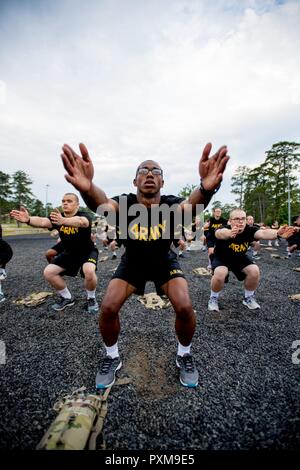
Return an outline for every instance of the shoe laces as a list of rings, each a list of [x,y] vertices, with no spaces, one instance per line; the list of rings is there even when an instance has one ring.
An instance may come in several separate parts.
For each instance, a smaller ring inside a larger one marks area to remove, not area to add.
[[[114,359],[113,359],[110,357],[105,357],[101,363],[100,368],[100,373],[103,374],[107,374],[113,363]]]
[[[184,369],[188,372],[193,372],[194,370],[194,361],[192,356],[190,355],[184,355],[186,356],[182,356],[181,359],[183,363]]]

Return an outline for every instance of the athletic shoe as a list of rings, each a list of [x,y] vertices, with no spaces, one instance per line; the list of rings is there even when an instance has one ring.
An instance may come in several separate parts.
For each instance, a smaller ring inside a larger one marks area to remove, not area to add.
[[[0,281],[4,280],[8,277],[7,276],[6,272],[4,268],[0,268]]]
[[[261,308],[259,304],[257,302],[254,295],[250,295],[252,296],[245,297],[243,301],[243,305],[247,306],[248,308],[252,310],[256,309],[260,309]]]
[[[180,380],[181,384],[187,387],[196,387],[198,384],[198,379],[199,375],[197,370],[195,366],[194,360],[191,354],[185,354],[182,356],[178,356],[177,354],[176,363],[177,366],[180,370]]]
[[[179,251],[178,256],[184,258],[183,252],[181,251]]]
[[[60,296],[55,304],[52,304],[50,308],[53,310],[57,311],[61,311],[65,309],[67,307],[75,305],[73,304],[75,303],[73,298],[69,299],[64,298]]]
[[[114,384],[116,371],[120,369],[122,365],[122,361],[121,361],[120,357],[112,358],[110,356],[106,356],[100,363],[100,367],[97,373],[96,378],[96,389],[104,389],[109,387]]]
[[[113,251],[112,258],[112,259],[116,259],[117,258],[117,254],[114,252]]]
[[[95,298],[90,298],[88,299],[87,300],[86,311],[91,314],[97,314],[99,310],[99,307],[97,302]]]
[[[254,259],[252,260],[260,260],[261,259],[260,256],[256,255],[253,254],[252,258]]]
[[[211,311],[219,311],[218,300],[216,297],[210,297],[208,304],[208,310]]]
[[[189,244],[186,249],[186,251],[191,251],[191,248]]]
[[[0,296],[0,303],[6,300],[6,299],[3,293],[1,291]]]
[[[280,246],[278,240],[275,240],[274,244],[277,248],[278,247]]]
[[[201,251],[206,252],[207,250],[207,249],[204,245],[201,250]]]

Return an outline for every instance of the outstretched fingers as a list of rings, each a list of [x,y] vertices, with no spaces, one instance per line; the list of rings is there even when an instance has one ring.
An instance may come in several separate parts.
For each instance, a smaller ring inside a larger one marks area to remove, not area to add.
[[[225,170],[227,164],[230,158],[230,156],[226,155],[226,156],[224,155],[221,160],[217,163],[218,167],[218,173],[219,173],[223,174]]]
[[[73,176],[74,169],[74,165],[70,162],[69,156],[64,153],[60,155],[62,159],[63,165],[65,169],[68,173],[69,175]]]
[[[69,160],[72,165],[75,166],[75,162],[76,158],[81,158],[76,153],[69,145],[65,144],[64,144],[62,148],[63,152]]]
[[[85,162],[89,162],[91,161],[88,151],[86,147],[83,143],[80,143],[79,146],[82,157]]]
[[[211,152],[212,145],[211,143],[207,143],[204,148],[200,162],[204,162],[208,160],[210,152]]]

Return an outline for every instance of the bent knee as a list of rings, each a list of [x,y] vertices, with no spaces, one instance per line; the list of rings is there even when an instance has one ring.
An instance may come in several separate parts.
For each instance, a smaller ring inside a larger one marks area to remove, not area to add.
[[[101,313],[102,317],[107,318],[112,318],[118,315],[118,314],[120,307],[118,303],[108,299],[104,299],[101,306]]]
[[[43,274],[45,279],[48,279],[53,275],[51,270],[50,266],[46,266],[46,268],[44,270]]]
[[[190,300],[184,300],[177,304],[175,309],[177,318],[184,320],[187,320],[193,317],[194,317],[194,311],[191,303]]]
[[[255,278],[259,278],[260,274],[260,271],[258,266],[253,264],[253,265],[248,266],[247,272],[246,275]]]

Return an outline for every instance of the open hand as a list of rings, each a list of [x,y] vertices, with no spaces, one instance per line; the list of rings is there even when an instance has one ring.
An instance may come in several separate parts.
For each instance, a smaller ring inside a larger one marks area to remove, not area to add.
[[[281,226],[278,230],[277,233],[280,237],[285,239],[288,238],[293,235],[295,231],[295,227],[289,226],[283,225],[285,226]]]
[[[12,210],[10,213],[10,217],[11,217],[23,223],[25,223],[29,222],[30,217],[29,213],[25,207],[21,206],[19,211],[17,210]]]
[[[220,184],[222,180],[225,169],[228,161],[230,157],[227,154],[227,146],[222,146],[213,156],[209,158],[209,155],[212,147],[212,143],[207,143],[203,151],[202,156],[199,163],[199,174],[202,181],[203,186],[205,190],[211,191],[217,188]]]
[[[65,144],[62,148],[63,152],[61,155],[64,167],[68,174],[65,175],[66,180],[74,186],[78,190],[83,193],[89,191],[91,187],[92,181],[94,174],[94,169],[93,164],[86,147],[83,143],[79,144],[81,155],[80,157],[69,145]]]

